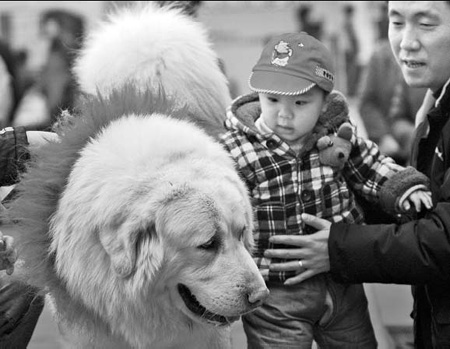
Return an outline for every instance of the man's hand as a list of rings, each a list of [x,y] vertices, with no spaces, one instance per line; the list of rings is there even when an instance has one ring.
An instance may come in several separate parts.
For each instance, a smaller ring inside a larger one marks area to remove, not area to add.
[[[265,251],[265,256],[272,258],[292,259],[292,262],[270,264],[270,270],[277,271],[291,271],[293,270],[298,272],[296,276],[286,280],[284,285],[290,285],[299,283],[313,276],[330,270],[328,250],[328,240],[331,223],[329,221],[306,214],[302,214],[303,222],[319,230],[312,235],[281,235],[270,237],[270,242],[277,244],[285,244],[299,247],[291,249],[274,249]]]
[[[17,252],[14,246],[14,241],[13,237],[7,235],[3,235],[0,231],[0,270],[6,270],[7,275],[11,275],[14,271],[14,264],[17,258]]]
[[[40,131],[27,131],[27,137],[29,145],[30,152],[33,152],[34,149],[38,148],[47,143],[50,141],[54,141],[55,142],[59,141],[59,138],[57,134],[52,132]]]

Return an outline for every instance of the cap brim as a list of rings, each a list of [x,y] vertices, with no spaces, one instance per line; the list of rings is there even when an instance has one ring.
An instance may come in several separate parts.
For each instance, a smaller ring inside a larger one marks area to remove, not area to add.
[[[265,93],[289,95],[299,95],[308,91],[316,85],[316,83],[310,81],[302,78],[292,76],[287,74],[262,71],[254,71],[250,77],[249,81],[249,85],[252,90],[259,93]]]

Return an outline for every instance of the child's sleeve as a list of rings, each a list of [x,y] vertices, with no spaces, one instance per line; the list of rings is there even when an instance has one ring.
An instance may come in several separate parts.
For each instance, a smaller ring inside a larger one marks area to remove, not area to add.
[[[351,189],[355,191],[360,195],[370,202],[378,202],[387,212],[394,213],[396,212],[395,208],[399,198],[403,196],[408,190],[414,187],[421,186],[425,188],[429,186],[429,179],[423,174],[412,167],[405,168],[395,163],[393,159],[380,153],[378,147],[374,142],[355,136],[351,139],[352,145],[352,150],[348,161],[343,171],[344,176]]]
[[[408,167],[396,173],[383,184],[380,191],[380,203],[387,212],[397,212],[397,207],[399,200],[409,194],[413,191],[421,189],[425,190],[429,188],[429,178],[414,168],[412,167]]]

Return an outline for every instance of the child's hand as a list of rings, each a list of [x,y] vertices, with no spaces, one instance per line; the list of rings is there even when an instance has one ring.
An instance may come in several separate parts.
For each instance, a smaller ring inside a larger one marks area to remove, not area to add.
[[[17,252],[14,246],[14,240],[11,236],[3,235],[0,231],[0,270],[6,270],[7,275],[11,275],[14,271],[14,264],[17,258]]]
[[[406,197],[400,200],[399,207],[400,212],[404,213],[410,211],[412,205],[415,208],[416,212],[420,212],[424,206],[427,209],[431,209],[433,205],[432,202],[431,191],[419,189],[412,192]]]

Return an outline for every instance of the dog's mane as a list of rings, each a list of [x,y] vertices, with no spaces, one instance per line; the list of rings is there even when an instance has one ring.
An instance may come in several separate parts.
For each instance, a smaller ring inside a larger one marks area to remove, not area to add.
[[[182,119],[186,113],[186,109],[174,109],[172,101],[166,97],[164,91],[160,90],[156,96],[150,92],[141,93],[131,86],[113,92],[110,98],[92,97],[87,97],[80,106],[79,115],[74,115],[65,123],[58,128],[59,142],[51,142],[36,150],[27,166],[27,171],[22,175],[21,180],[15,188],[16,192],[14,199],[9,203],[5,218],[14,223],[15,238],[18,248],[20,262],[25,271],[24,276],[24,281],[45,291],[51,291],[59,302],[64,301],[67,310],[66,318],[72,316],[80,316],[80,310],[89,311],[76,301],[69,297],[64,284],[58,277],[56,273],[54,256],[49,253],[52,239],[49,230],[49,225],[52,217],[58,207],[58,201],[64,190],[71,171],[86,144],[112,122],[126,115],[134,114],[140,116],[155,114],[169,115],[177,119]],[[95,314],[91,314],[85,319],[96,319]],[[90,323],[83,323],[87,328]]]

